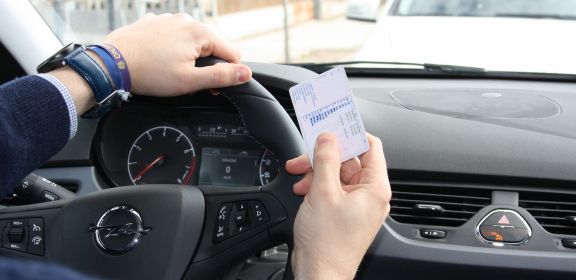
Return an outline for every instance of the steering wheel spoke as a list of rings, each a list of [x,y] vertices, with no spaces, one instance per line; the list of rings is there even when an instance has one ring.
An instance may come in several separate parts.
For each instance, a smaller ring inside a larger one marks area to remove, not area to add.
[[[25,249],[33,247],[35,241],[26,237],[41,231],[44,241],[44,255],[36,254],[37,258],[62,264],[85,273],[110,278],[147,279],[177,279],[181,278],[191,259],[201,236],[205,208],[203,193],[196,188],[177,185],[148,185],[141,187],[120,187],[95,193],[74,199],[26,206],[4,208],[0,212],[0,219],[8,221],[20,220],[25,221],[42,221],[42,224],[25,223],[22,227],[25,233],[22,245]],[[15,250],[0,250],[5,255],[16,255],[23,256],[22,252]],[[29,258],[35,254],[27,254]],[[148,263],[155,265],[141,265]]]
[[[205,194],[206,211],[205,216],[205,224],[200,244],[187,274],[191,279],[195,275],[205,275],[215,279],[226,275],[234,266],[255,254],[281,243],[281,241],[271,239],[269,230],[287,223],[287,213],[282,203],[272,195],[261,191],[240,193],[216,192],[212,191]],[[219,187],[210,187],[214,190]]]

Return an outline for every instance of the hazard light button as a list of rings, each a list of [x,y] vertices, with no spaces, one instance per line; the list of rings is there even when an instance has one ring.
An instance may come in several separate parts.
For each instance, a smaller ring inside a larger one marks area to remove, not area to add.
[[[515,211],[507,209],[499,209],[491,212],[477,225],[477,233],[481,239],[490,243],[511,244],[521,244],[527,241],[531,235],[531,230],[529,226],[522,216]]]

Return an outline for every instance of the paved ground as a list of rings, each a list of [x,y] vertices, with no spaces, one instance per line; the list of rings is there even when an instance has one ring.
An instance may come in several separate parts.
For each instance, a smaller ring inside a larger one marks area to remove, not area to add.
[[[290,27],[289,38],[291,62],[326,62],[348,60],[353,59],[357,51],[361,46],[374,27],[374,23],[347,20],[344,16],[336,18],[322,21],[313,20]],[[284,47],[284,31],[282,29],[258,35],[249,38],[239,39],[230,41],[243,53],[243,59],[248,61],[269,62],[285,62]]]

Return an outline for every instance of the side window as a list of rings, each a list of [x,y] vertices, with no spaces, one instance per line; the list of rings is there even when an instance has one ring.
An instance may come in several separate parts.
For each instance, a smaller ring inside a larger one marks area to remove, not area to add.
[[[9,52],[0,41],[0,85],[4,83],[19,77],[26,75],[24,71],[17,61],[13,57],[10,52]]]

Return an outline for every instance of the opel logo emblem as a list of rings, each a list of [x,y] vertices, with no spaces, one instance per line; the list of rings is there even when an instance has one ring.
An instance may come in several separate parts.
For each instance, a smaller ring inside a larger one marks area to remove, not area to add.
[[[108,253],[116,255],[124,254],[134,248],[139,242],[141,237],[149,233],[151,228],[144,226],[142,218],[138,212],[134,208],[124,205],[120,205],[109,209],[100,217],[96,225],[91,225],[88,230],[94,233],[95,240],[98,247]]]

